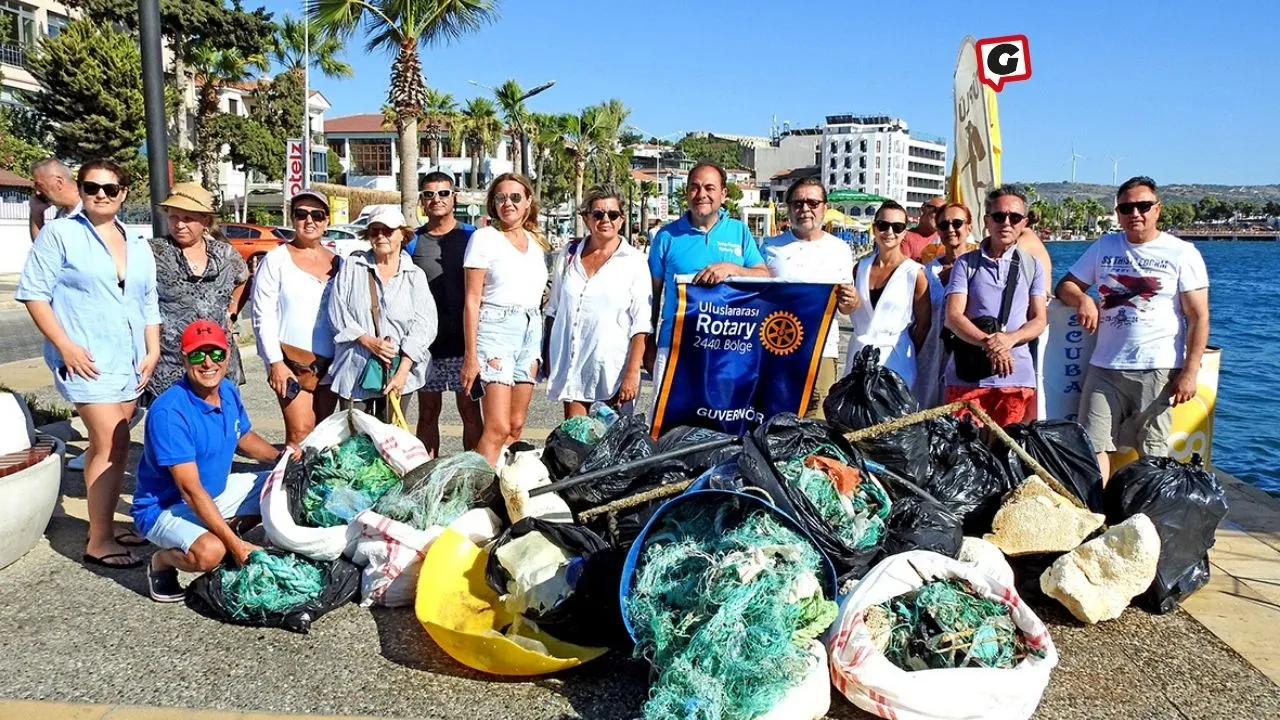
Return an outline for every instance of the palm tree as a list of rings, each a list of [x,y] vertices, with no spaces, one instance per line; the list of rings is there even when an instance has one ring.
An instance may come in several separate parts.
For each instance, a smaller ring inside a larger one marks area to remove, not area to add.
[[[495,105],[488,99],[480,97],[470,99],[461,114],[462,135],[466,144],[468,153],[472,160],[470,189],[479,189],[480,162],[483,156],[495,150],[502,131],[502,123],[498,116]]]
[[[535,191],[540,203],[544,203],[544,173],[552,165],[553,161],[561,157],[565,153],[567,125],[569,116],[535,113],[530,115],[526,129],[531,138],[534,151],[532,155]]]
[[[642,234],[647,233],[648,227],[648,199],[658,197],[659,189],[657,182],[641,181],[638,185],[638,199],[640,203],[640,230]]]
[[[396,110],[400,168],[401,205],[406,217],[416,217],[418,167],[418,123],[426,104],[426,88],[419,57],[420,46],[455,40],[480,29],[483,25],[496,19],[498,0],[437,0],[433,2],[415,2],[411,0],[314,0],[310,7],[310,17],[331,37],[346,38],[361,28],[367,37],[366,49],[392,51],[396,56],[391,69],[388,101]]]
[[[510,150],[510,157],[513,167],[523,173],[527,173],[528,169],[522,167],[521,163],[522,153],[522,146],[521,129],[526,121],[528,112],[523,100],[524,91],[515,80],[509,79],[494,89],[494,95],[506,125],[505,132],[511,137]]]
[[[438,171],[442,163],[444,136],[445,130],[452,131],[456,125],[458,113],[457,106],[452,94],[444,92],[431,88],[426,89],[426,101],[424,106],[425,130],[423,134],[431,142],[434,154],[433,159],[433,165]]]
[[[219,89],[224,85],[243,82],[251,78],[255,71],[264,71],[270,66],[264,54],[246,57],[236,48],[220,49],[205,44],[192,49],[187,65],[196,73],[196,106],[194,116],[196,166],[207,189],[216,195],[218,191],[216,166],[220,148],[211,131],[210,121],[219,111]]]
[[[299,76],[303,74],[305,59],[309,53],[311,68],[320,71],[324,76],[336,79],[353,77],[352,66],[337,57],[345,49],[338,37],[322,33],[318,28],[317,24],[285,14],[278,25],[268,48],[268,56],[274,63]]]
[[[567,116],[565,138],[566,146],[573,155],[574,178],[574,206],[581,206],[584,189],[586,170],[590,159],[598,154],[606,139],[609,119],[605,106],[596,105],[585,108],[577,115]],[[581,216],[575,213],[576,234],[581,235],[585,229]]]

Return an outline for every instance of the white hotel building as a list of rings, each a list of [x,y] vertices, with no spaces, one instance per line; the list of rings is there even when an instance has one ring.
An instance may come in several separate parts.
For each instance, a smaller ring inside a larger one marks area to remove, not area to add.
[[[822,130],[820,177],[830,190],[844,189],[879,195],[900,202],[914,216],[921,205],[931,198],[945,194],[946,143],[940,139],[910,135],[905,120],[886,116],[829,115]]]

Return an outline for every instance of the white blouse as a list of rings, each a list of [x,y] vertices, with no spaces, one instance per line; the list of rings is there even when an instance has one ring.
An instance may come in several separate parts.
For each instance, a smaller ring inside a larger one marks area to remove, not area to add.
[[[310,351],[319,356],[330,358],[334,356],[334,333],[327,313],[332,281],[322,281],[297,266],[293,261],[287,245],[281,245],[265,254],[252,277],[252,316],[259,355],[269,370],[272,363],[283,361],[282,343]]]
[[[573,243],[557,255],[552,273],[552,287],[545,315],[554,319],[550,335],[548,397],[562,402],[573,401],[593,402],[612,398],[620,389],[631,339],[634,335],[652,332],[652,283],[645,255],[623,240],[610,259],[589,279],[581,262],[581,243]],[[566,254],[571,249],[575,251],[566,269]]]

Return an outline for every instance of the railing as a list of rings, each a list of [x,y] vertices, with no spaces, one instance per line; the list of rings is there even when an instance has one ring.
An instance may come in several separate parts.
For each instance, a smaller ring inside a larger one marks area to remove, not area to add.
[[[0,220],[28,220],[30,212],[30,207],[28,201],[13,201],[6,199],[0,202]]]
[[[25,49],[20,45],[9,43],[0,44],[0,63],[16,66],[24,67],[26,63],[25,60]]]

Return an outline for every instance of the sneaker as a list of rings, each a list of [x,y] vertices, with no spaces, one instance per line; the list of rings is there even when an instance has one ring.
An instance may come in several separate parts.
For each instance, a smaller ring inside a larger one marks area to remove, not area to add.
[[[186,590],[180,584],[177,569],[171,569],[160,571],[155,570],[151,563],[147,565],[147,576],[150,596],[153,601],[164,603],[179,602],[185,599]]]

